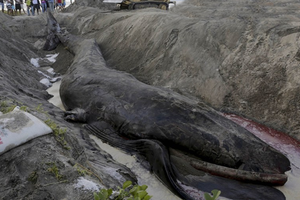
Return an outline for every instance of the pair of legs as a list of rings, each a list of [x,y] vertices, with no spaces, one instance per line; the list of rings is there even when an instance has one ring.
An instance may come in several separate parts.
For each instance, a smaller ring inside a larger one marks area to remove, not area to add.
[[[13,15],[13,8],[11,4],[7,4],[7,14],[9,15]]]
[[[48,1],[50,11],[53,12],[54,10],[54,2],[50,2]]]
[[[47,9],[47,5],[46,2],[42,2],[41,4],[42,8],[42,12],[44,13]]]
[[[33,7],[32,6],[28,6],[27,4],[27,13],[29,17],[30,15],[30,9],[33,10]]]
[[[19,14],[21,14],[21,4],[15,4],[16,14],[19,10]]]
[[[24,14],[26,13],[24,9],[24,7],[23,3],[19,5],[21,5],[21,10],[23,10]]]
[[[37,4],[33,4],[32,9],[32,13],[33,17],[35,14],[35,10],[37,10],[37,14],[39,15],[39,5]]]
[[[62,9],[62,3],[57,3],[56,7],[57,5],[57,9]]]
[[[2,12],[4,12],[4,2],[2,3],[0,3],[0,7],[2,8]]]

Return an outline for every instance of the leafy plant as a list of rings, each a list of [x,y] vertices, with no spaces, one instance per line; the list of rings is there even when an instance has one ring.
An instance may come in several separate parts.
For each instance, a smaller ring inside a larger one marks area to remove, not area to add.
[[[41,113],[45,113],[44,108],[43,110],[42,104],[40,104],[36,107],[36,111],[40,112]]]
[[[33,171],[28,178],[28,180],[35,184],[36,184],[38,178],[38,174],[37,171]]]
[[[94,199],[97,200],[108,200],[112,193],[112,189],[101,189],[98,193],[94,193]]]
[[[220,190],[213,190],[210,192],[214,195],[212,196],[208,193],[204,193],[204,196],[206,200],[215,200],[220,196],[221,192]]]
[[[145,190],[149,187],[146,185],[141,185],[143,186],[137,185],[135,185],[133,186],[131,181],[126,181],[125,183],[124,181],[122,188],[119,188],[118,195],[114,198],[112,199],[117,200],[125,200],[123,199],[130,200],[147,200],[151,199],[152,196],[148,195],[147,191]],[[110,199],[112,193],[112,189],[101,189],[98,193],[94,193],[94,199],[97,200],[106,200]]]
[[[28,107],[26,106],[22,106],[21,105],[20,110],[27,112],[28,111]]]
[[[0,105],[0,111],[4,114],[8,113],[9,112],[13,111],[16,106],[17,105],[7,105],[9,104],[5,101],[2,101]]]
[[[87,175],[91,175],[92,173],[92,172],[88,170],[88,169],[77,163],[74,165],[74,167],[81,176]]]
[[[65,128],[60,128],[55,122],[50,119],[47,119],[45,122],[52,130],[54,134],[56,139],[65,149],[69,150],[71,148],[69,147],[68,147],[67,143],[64,137],[65,132],[66,134],[67,129]]]
[[[51,166],[53,167],[48,168],[48,171],[52,173],[53,173],[57,180],[61,180],[63,177],[64,176],[59,173],[59,170],[55,163],[48,163],[53,165]]]

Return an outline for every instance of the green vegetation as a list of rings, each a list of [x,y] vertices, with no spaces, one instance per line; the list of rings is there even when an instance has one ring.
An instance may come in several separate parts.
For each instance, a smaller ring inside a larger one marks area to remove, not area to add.
[[[32,182],[34,184],[36,184],[38,177],[38,173],[35,171],[33,171],[28,178],[28,180]]]
[[[69,150],[70,148],[67,144],[66,140],[65,139],[65,134],[67,131],[67,129],[65,128],[60,128],[53,120],[49,119],[45,120],[47,121],[44,121],[52,130],[55,136],[55,138],[65,149]],[[49,116],[47,112],[42,108],[42,104],[39,104],[36,108],[36,109],[38,112],[46,114],[48,116]]]
[[[211,195],[207,193],[204,193],[204,196],[206,200],[215,200],[220,196],[221,192],[222,191],[217,190],[213,190],[210,192],[214,195],[213,196],[209,196]]]
[[[21,105],[20,110],[27,112],[29,110],[27,106],[22,106]]]
[[[42,107],[42,104],[40,104],[35,108],[37,112],[43,113],[47,115],[49,114],[45,111],[44,110]]]
[[[117,196],[112,197],[113,190],[111,188],[109,189],[102,189],[98,192],[94,194],[94,200],[147,200],[151,199],[152,196],[148,195],[147,191],[145,190],[149,187],[146,185],[141,185],[143,186],[135,185],[133,186],[131,181],[125,181],[127,182],[123,183],[123,187],[118,189],[120,190],[117,192]],[[217,190],[213,190],[210,192],[214,195],[212,196],[206,192],[204,194],[205,200],[215,200],[220,196],[221,192],[222,191]]]
[[[45,122],[52,130],[55,136],[55,138],[65,149],[69,150],[70,148],[70,146],[69,148],[65,139],[65,134],[67,131],[67,129],[65,128],[61,128],[53,121],[51,119],[47,119]]]
[[[114,198],[112,199],[117,200],[125,200],[123,199],[130,200],[147,200],[151,199],[152,196],[148,195],[147,191],[145,190],[149,187],[145,185],[139,186],[140,185],[135,185],[133,186],[131,181],[127,181],[124,183],[122,188],[119,188],[118,195]],[[98,193],[94,193],[94,199],[97,200],[109,200],[112,194],[113,189],[101,189]]]
[[[5,101],[2,101],[0,104],[0,111],[4,114],[8,113],[9,112],[13,111],[13,109],[17,106],[15,105],[7,105],[9,104]]]
[[[62,180],[63,178],[63,174],[62,176],[59,172],[59,170],[55,163],[49,163],[48,164],[53,166],[49,168],[48,167],[48,171],[52,173],[53,173],[57,180]]]
[[[0,104],[0,111],[4,114],[8,113],[14,110],[17,106],[18,105],[10,105],[5,101],[1,101]],[[28,109],[29,108],[25,106],[21,106],[20,109],[20,110],[27,111]]]
[[[74,167],[81,176],[88,175],[92,175],[93,173],[89,170],[81,165],[77,163],[74,165]]]

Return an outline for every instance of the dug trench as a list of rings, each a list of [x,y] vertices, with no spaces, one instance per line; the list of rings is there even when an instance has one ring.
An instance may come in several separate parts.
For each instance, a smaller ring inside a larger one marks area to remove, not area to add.
[[[180,6],[169,12],[147,9],[143,11],[121,12],[116,13],[105,10],[100,1],[82,0],[64,13],[57,13],[57,17],[61,23],[62,27],[66,26],[71,33],[88,38],[95,38],[97,43],[107,62],[108,67],[129,72],[147,84],[174,90],[189,97],[194,95],[217,108],[238,113],[275,128],[281,129],[297,139],[298,109],[298,83],[297,72],[299,61],[297,42],[299,37],[297,11],[300,4],[284,0],[276,2],[270,1],[197,1],[189,0],[187,4]],[[5,101],[9,104],[23,104],[29,107],[31,113],[45,120],[48,115],[34,110],[40,103],[49,114],[48,116],[60,126],[69,128],[64,138],[72,149],[67,150],[60,146],[52,135],[43,136],[11,150],[0,157],[1,173],[0,191],[3,199],[39,199],[43,198],[52,199],[71,198],[92,199],[92,191],[83,191],[73,186],[78,177],[74,164],[78,163],[85,167],[89,167],[102,181],[106,187],[118,186],[126,179],[134,179],[134,175],[120,164],[115,164],[111,169],[123,169],[121,175],[122,181],[110,176],[106,168],[115,162],[89,139],[85,129],[79,129],[62,119],[62,112],[46,101],[50,97],[39,82],[40,75],[35,67],[30,65],[30,58],[38,57],[42,52],[35,47],[45,39],[44,29],[46,22],[44,16],[32,18],[14,18],[0,14],[2,23],[1,52],[1,97],[1,101]],[[292,164],[292,171],[286,172],[289,176],[286,184],[279,188],[285,196],[273,189],[257,194],[262,186],[250,184],[252,189],[243,189],[243,183],[237,181],[235,186],[229,179],[222,179],[197,171],[188,164],[183,155],[174,150],[169,151],[174,174],[189,185],[198,184],[200,189],[208,192],[212,189],[218,189],[235,199],[245,198],[250,199],[262,199],[264,194],[271,194],[280,199],[297,199],[297,182],[291,181],[297,179],[297,150],[293,144],[277,143],[292,151],[284,151],[280,148],[273,146],[289,158]],[[56,181],[48,170],[49,166],[44,163],[55,163],[61,174],[68,178],[68,182]],[[85,175],[86,178],[96,182],[101,181],[93,176]],[[71,57],[62,57],[65,63],[73,61]],[[186,187],[190,194],[196,191],[190,187]],[[101,4],[96,9],[93,3]],[[125,175],[132,174],[131,178]],[[271,133],[276,136],[281,134]],[[84,7],[78,5],[84,3]],[[177,160],[178,165],[174,166]]]

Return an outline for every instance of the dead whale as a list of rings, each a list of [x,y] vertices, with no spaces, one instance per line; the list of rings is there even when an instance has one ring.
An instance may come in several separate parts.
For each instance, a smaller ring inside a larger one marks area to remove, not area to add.
[[[190,151],[205,161],[228,167],[244,170],[274,174],[283,173],[290,169],[290,164],[287,158],[277,151],[261,141],[246,130],[220,115],[211,108],[182,96],[176,93],[147,85],[140,82],[129,74],[108,68],[95,41],[91,39],[78,44],[74,51],[76,56],[72,65],[67,72],[61,83],[60,94],[63,104],[68,111],[77,108],[81,108],[87,111],[87,124],[101,119],[110,124],[119,134],[132,139],[155,139],[164,143],[165,145]]]
[[[108,68],[97,44],[93,39],[82,39],[63,32],[59,30],[56,34],[61,42],[71,50],[75,55],[74,61],[63,78],[60,90],[61,99],[67,110],[82,109],[86,111],[83,118],[86,123],[92,125],[98,122],[106,122],[120,135],[126,138],[134,140],[140,139],[149,140],[156,140],[166,146],[181,149],[190,153],[207,162],[243,171],[255,172],[255,174],[269,174],[268,184],[278,184],[278,173],[282,178],[281,185],[287,180],[284,172],[290,169],[290,164],[287,158],[251,134],[251,133],[222,116],[216,111],[202,103],[188,98],[174,92],[142,83],[127,73]],[[77,120],[76,112],[68,112],[68,119]],[[248,181],[247,177],[242,181]],[[171,168],[164,171],[173,170]],[[50,18],[54,16],[49,14]],[[274,179],[271,178],[274,173]]]

